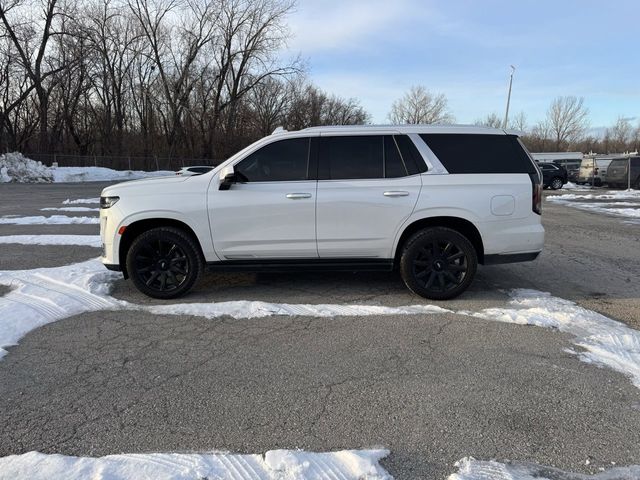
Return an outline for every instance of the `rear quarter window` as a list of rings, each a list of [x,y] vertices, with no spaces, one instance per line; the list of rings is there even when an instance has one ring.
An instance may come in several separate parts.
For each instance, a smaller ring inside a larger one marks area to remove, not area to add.
[[[528,155],[518,141],[516,136],[510,135],[464,134],[420,134],[421,137],[437,157],[450,174],[504,173],[519,173],[536,174],[536,169]]]

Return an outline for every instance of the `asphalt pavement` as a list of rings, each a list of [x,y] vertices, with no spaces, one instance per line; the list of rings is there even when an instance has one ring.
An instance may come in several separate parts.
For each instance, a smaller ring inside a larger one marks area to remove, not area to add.
[[[0,363],[0,456],[31,451],[92,456],[126,452],[230,450],[236,452],[259,452],[276,448],[301,448],[318,451],[374,447],[390,448],[392,454],[382,463],[396,479],[442,479],[456,470],[452,464],[464,456],[540,463],[576,472],[593,473],[613,465],[640,464],[640,391],[625,377],[610,370],[583,363],[564,349],[574,347],[567,336],[554,330],[494,322],[452,314],[319,318],[277,316],[258,319],[207,319],[184,316],[161,316],[132,311],[84,313],[31,331]],[[449,309],[474,311],[507,303],[507,288],[530,288],[547,291],[640,329],[639,225],[545,201],[543,219],[547,233],[545,251],[535,263],[482,267],[471,289],[457,300],[435,303]],[[249,274],[209,274],[184,301],[261,300],[280,303],[407,305],[426,303],[406,290],[396,273]],[[104,184],[0,185],[0,215],[43,215],[39,208],[59,206],[66,199],[97,197]],[[60,247],[0,245],[0,271],[64,265],[98,256],[98,248],[66,246]],[[47,233],[97,234],[98,225],[24,226],[0,225],[0,235]],[[116,283],[113,296],[138,303],[153,303],[123,280]]]

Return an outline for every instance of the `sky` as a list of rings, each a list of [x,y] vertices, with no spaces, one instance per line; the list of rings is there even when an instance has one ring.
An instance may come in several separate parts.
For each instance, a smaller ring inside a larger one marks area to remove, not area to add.
[[[504,116],[511,64],[515,66],[510,113],[525,112],[529,125],[543,119],[550,102],[557,96],[573,95],[583,97],[590,112],[590,124],[594,130],[613,124],[619,116],[631,119],[634,126],[640,119],[640,65],[638,52],[640,0],[504,0],[298,0],[296,8],[289,18],[289,27],[292,35],[285,54],[298,55],[306,62],[311,80],[325,90],[343,97],[356,97],[371,114],[373,123],[386,123],[391,104],[413,85],[422,85],[432,92],[445,94],[457,123],[471,123],[492,113]]]

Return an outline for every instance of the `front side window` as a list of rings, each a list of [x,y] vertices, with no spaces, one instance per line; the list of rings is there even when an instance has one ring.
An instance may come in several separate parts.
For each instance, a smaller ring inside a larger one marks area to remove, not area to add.
[[[277,141],[269,144],[254,152],[234,166],[234,171],[240,182],[263,182],[286,181],[297,181],[309,179],[309,138],[295,138]]]

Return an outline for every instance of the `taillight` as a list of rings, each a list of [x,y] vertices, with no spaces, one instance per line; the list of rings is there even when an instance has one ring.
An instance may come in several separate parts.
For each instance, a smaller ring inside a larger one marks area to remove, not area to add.
[[[535,214],[541,215],[542,211],[542,196],[543,188],[542,183],[540,179],[540,174],[536,173],[537,174],[530,174],[532,185],[532,209]]]

